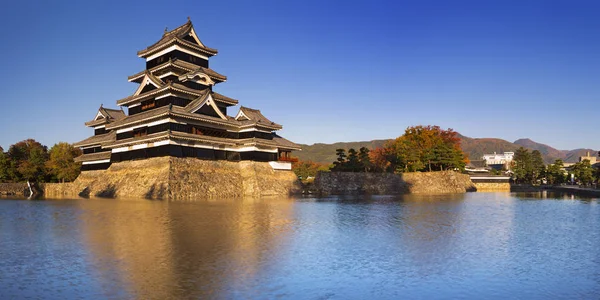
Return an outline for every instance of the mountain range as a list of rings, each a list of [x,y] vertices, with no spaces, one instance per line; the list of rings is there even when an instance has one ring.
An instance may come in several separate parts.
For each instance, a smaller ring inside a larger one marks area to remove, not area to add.
[[[540,151],[545,162],[549,163],[553,162],[557,159],[561,159],[565,162],[577,162],[580,156],[585,156],[588,151],[594,156],[599,152],[597,150],[587,149],[559,150],[547,145],[535,142],[527,138],[517,140],[512,143],[503,139],[493,138],[472,138],[460,135],[461,143],[461,147],[471,160],[480,160],[484,154],[490,154],[494,153],[513,152],[521,146],[531,151],[536,150]],[[310,161],[327,164],[331,163],[336,160],[335,150],[339,148],[348,149],[353,148],[357,150],[362,147],[366,147],[372,149],[383,146],[388,140],[371,140],[373,141],[350,142],[341,142],[330,144],[318,143],[310,145],[301,145],[303,150],[293,153],[302,161]]]

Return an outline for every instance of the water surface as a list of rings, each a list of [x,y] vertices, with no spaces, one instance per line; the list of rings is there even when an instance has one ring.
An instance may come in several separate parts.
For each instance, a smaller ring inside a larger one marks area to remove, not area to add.
[[[388,197],[348,197],[202,201],[187,203],[171,203],[158,201],[98,199],[30,201],[0,199],[0,298],[61,299],[73,298],[202,299],[441,299],[453,298],[474,299],[501,299],[600,298],[600,207],[597,200],[546,194],[470,193],[462,195]]]

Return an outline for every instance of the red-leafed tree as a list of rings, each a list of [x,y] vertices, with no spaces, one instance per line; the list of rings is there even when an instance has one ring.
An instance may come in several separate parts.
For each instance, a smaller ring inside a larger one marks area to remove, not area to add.
[[[392,160],[394,156],[390,149],[386,147],[379,147],[374,149],[369,152],[369,156],[371,163],[373,167],[373,171],[378,172],[388,172],[393,171],[392,164],[391,160]]]

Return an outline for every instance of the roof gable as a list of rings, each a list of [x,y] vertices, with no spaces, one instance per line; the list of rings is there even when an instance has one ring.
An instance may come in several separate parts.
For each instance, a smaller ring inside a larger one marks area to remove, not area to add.
[[[97,126],[101,125],[106,124],[113,121],[122,119],[126,117],[125,113],[120,109],[111,109],[105,108],[101,105],[98,111],[93,120],[85,123],[86,126]]]
[[[106,117],[103,113],[102,115],[102,111],[103,110],[99,109],[94,119],[92,120],[96,121],[97,120],[106,118],[107,116]]]
[[[221,119],[225,120],[229,119],[224,115],[216,104],[210,93],[206,93],[205,95],[199,97],[186,106],[185,109],[188,112],[193,113],[197,113],[204,107],[210,107]]]
[[[137,89],[133,95],[133,96],[137,96],[148,91],[159,88],[165,85],[165,83],[160,79],[151,74],[150,72],[146,71],[144,77],[141,82]],[[150,86],[151,84],[150,88],[146,88]]]
[[[219,52],[216,49],[210,48],[204,45],[198,37],[194,29],[191,21],[188,16],[188,21],[184,24],[170,31],[166,29],[160,40],[147,48],[138,52],[138,56],[145,57],[174,43],[191,47],[201,51],[210,56],[215,55]]]
[[[246,115],[244,113],[241,109],[238,112],[238,113],[235,118],[235,120],[242,121],[246,120],[250,120],[250,118]]]
[[[192,42],[192,40],[198,45],[202,47],[206,47],[201,41],[197,35],[193,27],[193,26],[189,20],[189,18],[188,17],[188,21],[190,25],[189,27],[189,31],[186,36],[181,37],[183,38],[191,42]]]

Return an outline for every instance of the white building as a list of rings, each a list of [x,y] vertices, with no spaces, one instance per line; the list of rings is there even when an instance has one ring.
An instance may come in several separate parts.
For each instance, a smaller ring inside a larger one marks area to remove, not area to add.
[[[514,152],[505,152],[502,154],[497,154],[495,151],[494,154],[484,154],[483,156],[483,160],[485,160],[488,166],[493,165],[503,165],[510,166],[510,162],[513,160],[514,156]]]

